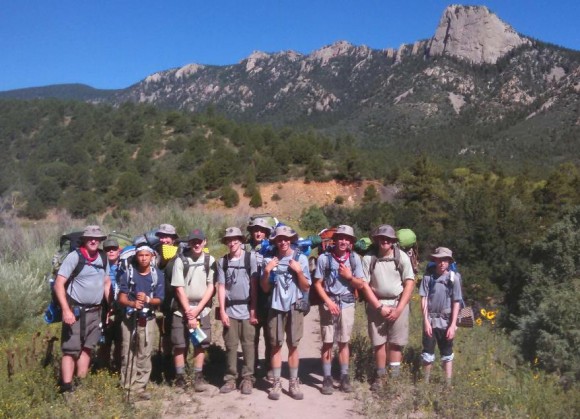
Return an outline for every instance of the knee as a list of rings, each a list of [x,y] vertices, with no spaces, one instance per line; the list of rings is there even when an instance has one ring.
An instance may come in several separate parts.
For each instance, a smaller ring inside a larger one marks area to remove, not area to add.
[[[453,361],[454,357],[454,353],[449,354],[451,355],[445,355],[441,357],[441,362],[444,363],[450,362]]]
[[[421,355],[422,360],[424,365],[428,365],[433,363],[435,359],[435,354],[432,354],[424,352]]]

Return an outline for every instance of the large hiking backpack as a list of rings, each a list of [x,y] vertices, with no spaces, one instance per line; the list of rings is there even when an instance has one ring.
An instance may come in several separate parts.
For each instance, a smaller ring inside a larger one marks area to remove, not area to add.
[[[81,242],[82,231],[75,231],[61,236],[59,242],[59,247],[53,256],[52,261],[52,268],[50,273],[45,276],[48,282],[51,294],[51,300],[44,314],[44,321],[49,324],[62,321],[62,310],[54,291],[54,286],[58,272],[65,258],[72,252],[77,252],[79,257],[79,262],[65,283],[65,290],[69,289],[77,275],[81,272],[87,261],[79,249]],[[94,265],[103,269],[106,269],[107,258],[105,252],[100,249],[98,251],[103,265]]]

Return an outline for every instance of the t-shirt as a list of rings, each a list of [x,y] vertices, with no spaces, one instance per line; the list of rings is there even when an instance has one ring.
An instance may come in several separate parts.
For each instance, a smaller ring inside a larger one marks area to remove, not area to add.
[[[404,288],[402,277],[405,280],[409,279],[414,281],[414,274],[410,260],[406,252],[400,251],[400,266],[402,270],[402,276],[399,272],[392,257],[388,258],[377,258],[375,267],[372,275],[370,275],[370,267],[372,259],[372,255],[364,255],[363,260],[364,280],[368,283],[379,300],[383,303],[389,305],[395,305]]]
[[[128,300],[131,301],[136,301],[136,293],[143,292],[151,298],[159,298],[162,302],[165,294],[164,290],[165,284],[163,272],[156,268],[157,274],[157,283],[154,289],[152,289],[153,280],[152,271],[144,275],[140,273],[134,267],[132,270],[132,282],[135,284],[130,284],[127,271],[120,276],[120,293],[127,294]]]
[[[354,292],[350,282],[339,275],[338,271],[340,266],[338,261],[329,253],[327,252],[318,258],[315,274],[315,280],[323,280],[323,286],[326,292],[330,297],[353,296]],[[364,276],[361,259],[357,254],[353,253],[345,261],[345,266],[350,268],[354,277],[359,278],[363,278]],[[348,307],[354,305],[354,299],[352,303],[340,302],[341,307]],[[352,259],[354,266],[351,266],[351,259]]]
[[[103,261],[99,253],[96,260],[92,262],[87,261],[79,273],[69,284],[66,289],[67,295],[79,304],[88,305],[100,305],[104,296],[104,279],[109,273],[109,266],[107,260]],[[68,254],[64,260],[57,274],[62,276],[68,279],[71,275],[79,262],[79,253],[75,251]]]
[[[452,283],[450,279],[450,272],[448,271],[437,277],[436,274],[424,276],[419,289],[420,296],[427,297],[427,308],[429,313],[436,314],[438,316],[431,316],[431,324],[433,328],[438,328],[447,329],[452,308],[452,302],[463,301],[461,286],[461,275],[458,273],[454,273]]]
[[[245,266],[245,252],[242,252],[240,258],[232,259],[227,255],[219,259],[217,270],[217,283],[225,286],[226,302],[226,314],[230,317],[237,320],[246,320],[250,318],[249,308],[250,296],[250,280],[256,281],[257,275],[257,265],[255,252],[250,253],[250,277]],[[228,258],[228,264],[227,272],[224,272],[224,258]],[[236,304],[227,304],[228,300]]]
[[[214,271],[215,259],[209,254],[209,272],[205,272],[205,260],[206,254],[202,253],[197,259],[193,259],[193,255],[189,254],[185,256],[189,264],[189,269],[185,278],[183,277],[184,265],[181,258],[176,258],[173,267],[171,285],[173,287],[183,287],[191,306],[195,306],[201,301],[207,290],[208,286],[213,285],[215,269]],[[207,306],[201,316],[204,316],[208,314],[209,309]],[[174,311],[176,315],[181,316],[181,311]]]
[[[298,286],[297,281],[296,274],[289,268],[289,264],[293,257],[293,253],[290,255],[279,259],[279,263],[276,269],[271,272],[271,278],[275,277],[275,284],[273,284],[271,308],[281,311],[286,312],[290,311],[294,303],[299,299],[303,297],[303,293]],[[311,284],[311,279],[309,269],[308,259],[304,254],[300,254],[298,261],[309,284]],[[271,260],[271,258],[264,258],[264,268]]]

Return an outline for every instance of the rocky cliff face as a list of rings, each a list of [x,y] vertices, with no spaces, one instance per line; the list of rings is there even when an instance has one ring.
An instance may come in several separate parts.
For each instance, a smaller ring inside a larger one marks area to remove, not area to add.
[[[517,34],[512,27],[502,21],[485,7],[479,6],[466,6],[452,5],[445,10],[434,35],[430,42],[428,51],[431,56],[446,54],[463,59],[476,64],[486,63],[495,64],[499,58],[515,48],[525,44],[531,44],[530,40]]]

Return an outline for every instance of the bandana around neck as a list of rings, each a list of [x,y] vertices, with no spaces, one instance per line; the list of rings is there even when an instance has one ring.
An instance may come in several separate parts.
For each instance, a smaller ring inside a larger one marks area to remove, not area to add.
[[[94,262],[97,258],[99,256],[98,252],[99,251],[95,252],[94,256],[90,256],[87,249],[84,247],[80,247],[80,251],[84,258],[90,263]]]

